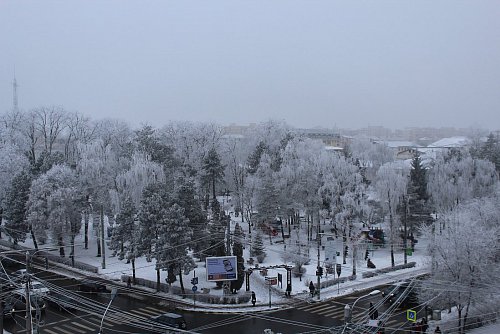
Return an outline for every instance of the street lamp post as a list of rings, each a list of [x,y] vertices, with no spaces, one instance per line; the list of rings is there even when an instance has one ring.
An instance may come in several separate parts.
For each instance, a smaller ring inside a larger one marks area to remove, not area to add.
[[[115,288],[113,288],[111,292],[111,297],[110,302],[109,302],[107,307],[102,317],[100,325],[99,332],[98,334],[100,334],[102,333],[102,329],[103,323],[105,316],[113,301],[117,294],[117,289]]]
[[[367,297],[376,295],[382,292],[379,290],[373,290],[368,294],[358,297],[354,302],[350,308],[348,304],[347,303],[344,309],[344,317],[345,323],[350,323],[352,319],[352,312],[356,303],[361,299]]]

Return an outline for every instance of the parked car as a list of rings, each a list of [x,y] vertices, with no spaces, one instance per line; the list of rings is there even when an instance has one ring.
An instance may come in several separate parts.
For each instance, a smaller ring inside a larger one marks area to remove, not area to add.
[[[20,269],[10,273],[11,277],[15,278],[20,279],[26,276],[28,273],[27,269]]]
[[[24,292],[19,290],[15,290],[9,293],[11,294],[7,298],[5,302],[6,307],[10,309],[12,314],[26,312],[26,296]],[[31,292],[30,297],[31,312],[34,313],[38,310],[43,311],[47,307],[43,299],[40,295]]]
[[[60,311],[64,311],[73,313],[78,310],[77,309],[77,302],[68,294],[64,294],[57,292],[52,292],[51,294],[45,297],[46,302],[51,306],[54,307]]]
[[[45,295],[49,294],[50,292],[49,288],[48,288],[41,282],[37,280],[33,279],[31,279],[30,282],[30,290],[38,294]]]
[[[397,307],[403,307],[410,306],[418,304],[418,298],[417,294],[415,290],[416,284],[415,282],[407,281],[403,281],[390,285],[383,290],[381,294],[385,297],[384,301],[389,304],[397,303]]]
[[[150,318],[151,321],[166,326],[174,328],[186,330],[187,328],[186,322],[183,316],[179,314],[173,313],[165,313],[160,315]]]
[[[98,293],[104,293],[108,292],[105,284],[92,280],[88,279],[84,279],[80,281],[79,282],[79,290],[83,292]]]

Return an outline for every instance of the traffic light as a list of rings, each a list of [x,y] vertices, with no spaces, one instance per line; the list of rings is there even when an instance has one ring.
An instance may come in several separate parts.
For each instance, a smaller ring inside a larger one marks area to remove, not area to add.
[[[191,280],[191,284],[194,285],[198,284],[198,277],[193,277]]]
[[[317,268],[316,275],[322,277],[323,275],[323,267],[319,266]]]

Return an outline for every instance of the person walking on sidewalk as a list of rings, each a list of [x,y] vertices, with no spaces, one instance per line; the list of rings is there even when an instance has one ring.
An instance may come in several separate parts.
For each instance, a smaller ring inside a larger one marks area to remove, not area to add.
[[[369,311],[369,318],[372,320],[378,319],[378,311],[374,306],[372,302],[370,302]]]
[[[256,295],[254,291],[252,291],[251,300],[251,301],[253,305],[254,307],[256,303]]]
[[[315,292],[315,287],[313,282],[311,281],[309,285],[309,289],[310,291],[311,297],[313,297]]]
[[[437,326],[434,332],[436,334],[441,334],[442,333],[439,326]]]

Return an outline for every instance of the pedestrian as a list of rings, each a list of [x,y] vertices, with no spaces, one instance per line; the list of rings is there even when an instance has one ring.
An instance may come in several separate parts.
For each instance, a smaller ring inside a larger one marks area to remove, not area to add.
[[[425,317],[423,318],[422,318],[421,322],[422,328],[422,332],[425,333],[426,333],[429,326],[428,327],[427,318]]]
[[[309,288],[311,296],[312,298],[314,295],[315,291],[315,287],[313,282],[311,281],[310,280]]]
[[[287,284],[286,292],[286,296],[289,297],[290,297],[292,289],[292,288],[291,284]]]
[[[256,303],[256,296],[254,291],[252,291],[251,300],[251,301],[253,305],[254,307]]]
[[[439,326],[437,326],[434,332],[436,334],[441,334],[442,333]]]
[[[131,277],[129,276],[127,280],[127,288],[131,288]]]
[[[370,319],[372,320],[376,319],[374,317],[374,313],[375,309],[373,304],[371,301],[370,303],[368,312],[369,316]]]

